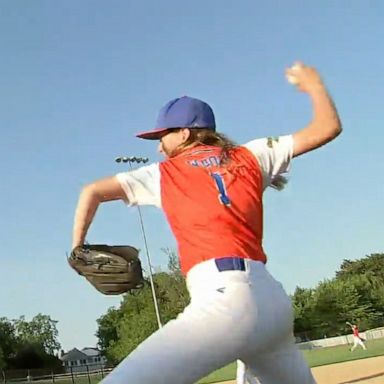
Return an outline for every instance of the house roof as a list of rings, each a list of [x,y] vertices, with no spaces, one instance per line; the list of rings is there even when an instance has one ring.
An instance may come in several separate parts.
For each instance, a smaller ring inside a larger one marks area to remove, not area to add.
[[[73,348],[73,349],[69,351],[60,357],[61,360],[64,361],[72,361],[76,360],[85,359],[89,356],[76,348]]]
[[[60,358],[63,361],[73,361],[82,359],[86,359],[90,357],[96,357],[101,355],[101,351],[96,348],[92,347],[87,347],[85,348],[84,348],[80,351],[79,349],[75,348],[63,354]]]
[[[83,348],[82,351],[85,354],[90,357],[98,356],[102,353],[97,348],[89,347],[87,348]]]

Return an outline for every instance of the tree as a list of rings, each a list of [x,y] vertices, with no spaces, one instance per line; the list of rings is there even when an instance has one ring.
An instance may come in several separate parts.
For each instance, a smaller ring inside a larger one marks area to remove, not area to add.
[[[352,261],[345,259],[341,265],[339,270],[336,274],[336,278],[342,279],[358,275],[365,275],[371,279],[373,283],[380,282],[384,282],[384,254],[376,253],[357,260]]]
[[[349,329],[345,326],[346,321],[358,323],[362,330],[384,325],[383,311],[384,307],[384,254],[372,254],[356,261],[344,260],[336,274],[335,279],[325,280],[319,283],[316,288],[308,290],[297,287],[292,299],[295,316],[295,334],[312,338],[321,338],[325,335],[330,336],[345,334]]]
[[[102,316],[98,321],[98,328],[97,335],[99,338],[99,346],[104,350],[109,361],[113,363],[117,363],[138,346],[143,341],[159,328],[158,327],[151,288],[147,283],[140,291],[125,294],[119,309],[109,309],[106,315]],[[169,258],[169,272],[165,272],[157,273],[153,276],[157,300],[162,322],[164,324],[173,319],[188,305],[189,297],[184,278],[182,277],[175,253],[171,251],[167,250]]]
[[[363,321],[366,327],[375,327],[384,325],[384,318],[383,314],[384,308],[384,254],[376,253],[354,261],[344,260],[338,272],[336,274],[336,278],[339,280],[346,281],[348,280],[353,281],[355,286],[363,300],[367,303],[370,303],[376,314],[375,318],[364,319]]]
[[[357,322],[361,328],[365,329],[372,328],[383,325],[384,323],[383,319],[384,301],[384,286],[373,284],[371,279],[367,275],[363,274],[364,275],[357,275],[349,277],[348,281],[354,286],[359,296],[359,304],[363,307],[369,308],[363,314],[362,318],[354,319],[352,317],[352,322]]]
[[[22,316],[17,320],[14,321],[17,337],[23,344],[36,345],[41,345],[45,352],[51,355],[59,351],[61,347],[58,341],[58,331],[56,325],[57,321],[51,319],[49,315],[37,314],[30,322],[26,321],[24,316]]]
[[[98,337],[98,346],[102,352],[109,360],[113,360],[112,356],[108,356],[108,351],[111,346],[118,340],[118,331],[119,323],[123,315],[121,309],[109,308],[106,314],[102,316],[97,320],[98,328],[96,334],[97,339]]]
[[[49,354],[45,351],[43,346],[39,343],[32,344],[30,343],[26,343],[21,345],[15,356],[9,361],[10,368],[15,369],[37,369],[48,368],[53,369],[57,372],[62,371],[62,364],[61,360],[57,357]]]
[[[58,368],[62,366],[61,361],[52,354],[59,349],[60,345],[57,340],[58,334],[56,327],[56,322],[46,315],[39,314],[33,318],[31,322],[26,321],[24,316],[12,321],[5,318],[0,318],[0,369],[11,368]]]
[[[145,339],[158,329],[150,285],[146,284],[140,291],[133,293],[127,293],[124,297],[119,309],[118,308],[119,318],[116,318],[117,322],[111,323],[112,327],[116,332],[116,339],[112,338],[105,342],[108,346],[106,350],[106,355],[109,361],[115,364],[119,362],[129,353],[134,349]],[[156,275],[154,275],[154,281],[156,279]],[[104,336],[108,333],[104,331]],[[110,336],[114,332],[109,332]]]
[[[352,321],[373,315],[374,311],[369,303],[361,302],[359,294],[352,281],[342,281],[334,279],[324,281],[320,283],[316,290],[314,297],[315,302],[312,320],[313,327],[312,336],[318,338],[326,334],[328,336],[336,336],[345,334],[346,330],[346,321]]]
[[[162,250],[168,257],[168,269],[170,273],[174,274],[181,275],[181,272],[179,258],[176,252],[173,250],[169,248],[162,248]]]
[[[19,342],[16,336],[16,331],[14,325],[11,321],[4,317],[0,318],[0,364],[4,369],[8,364],[9,359],[15,356],[17,349],[19,345]]]
[[[166,302],[172,304],[177,314],[183,311],[190,301],[189,292],[188,292],[185,279],[181,272],[179,258],[176,252],[168,248],[163,249],[163,251],[168,257],[168,266],[169,274],[171,278],[166,280],[162,285],[167,292],[167,298]],[[173,289],[168,289],[170,285]],[[159,279],[161,279],[161,275],[159,275]]]
[[[0,370],[2,370],[6,367],[6,363],[4,354],[1,345],[0,348]]]
[[[312,320],[314,304],[314,289],[307,289],[296,287],[294,294],[292,298],[292,302],[294,311],[294,326],[295,334],[301,338],[308,339],[312,329]]]

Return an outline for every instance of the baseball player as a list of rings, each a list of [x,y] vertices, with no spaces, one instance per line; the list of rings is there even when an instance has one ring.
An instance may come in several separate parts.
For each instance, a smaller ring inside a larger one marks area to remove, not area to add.
[[[237,360],[236,380],[236,384],[260,384],[260,383],[257,378],[253,376],[253,375],[248,369],[244,363],[240,360]]]
[[[212,108],[201,100],[185,96],[169,101],[160,111],[155,129],[138,134],[139,138],[159,141],[158,148],[166,160],[94,182],[84,187],[80,195],[75,215],[73,234],[73,247],[83,244],[90,225],[100,204],[111,200],[123,200],[129,205],[152,205],[163,209],[177,242],[181,268],[186,280],[191,302],[179,316],[154,333],[126,358],[104,379],[102,383],[159,384],[191,384],[215,370],[237,359],[243,361],[249,371],[264,384],[304,384],[315,383],[310,370],[294,343],[293,330],[293,313],[290,300],[280,283],[270,275],[265,266],[267,258],[263,249],[263,192],[269,186],[277,187],[281,181],[281,175],[287,171],[293,158],[315,149],[333,140],[342,130],[336,109],[318,73],[314,68],[299,63],[285,72],[290,81],[295,83],[298,89],[308,94],[313,104],[313,119],[305,128],[290,135],[253,140],[243,145],[237,145],[216,131],[215,117]]]
[[[353,345],[351,349],[351,352],[353,352],[359,344],[364,350],[366,350],[366,347],[364,343],[359,334],[359,330],[357,326],[358,325],[352,324],[351,327],[353,335]]]

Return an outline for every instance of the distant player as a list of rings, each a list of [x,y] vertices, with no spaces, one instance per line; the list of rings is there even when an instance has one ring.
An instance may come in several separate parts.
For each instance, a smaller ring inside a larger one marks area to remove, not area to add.
[[[279,282],[272,277],[265,267],[267,257],[263,248],[263,193],[267,187],[280,187],[283,173],[288,170],[292,159],[328,143],[340,134],[341,126],[335,106],[317,71],[313,68],[299,64],[285,72],[301,91],[309,94],[313,107],[313,119],[305,128],[289,135],[252,140],[242,145],[237,145],[217,131],[213,109],[201,100],[185,96],[169,101],[160,111],[155,130],[138,134],[140,138],[159,141],[159,152],[165,156],[165,160],[89,184],[81,192],[76,212],[73,231],[73,247],[84,244],[88,229],[100,203],[120,199],[131,205],[152,205],[163,209],[177,241],[181,267],[192,301],[175,320],[170,321],[141,344],[102,381],[106,384],[192,384],[211,372],[236,360],[241,360],[250,372],[263,384],[313,384],[314,380],[310,370],[301,353],[296,347],[293,332],[293,313],[290,299]],[[235,114],[241,109],[235,102],[230,113]],[[296,260],[286,260],[288,267]],[[284,128],[284,116],[280,122]]]
[[[353,334],[353,345],[351,349],[351,352],[353,352],[359,344],[364,350],[366,350],[366,347],[362,339],[359,334],[359,330],[357,326],[357,325],[352,324],[354,325],[349,324],[351,327]]]
[[[237,360],[236,379],[236,384],[260,384],[260,383],[256,377],[250,372],[246,366],[241,360]]]

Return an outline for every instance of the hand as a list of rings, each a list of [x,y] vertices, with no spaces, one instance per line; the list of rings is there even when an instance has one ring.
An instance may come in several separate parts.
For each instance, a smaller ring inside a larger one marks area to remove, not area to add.
[[[77,241],[73,241],[72,244],[72,252],[76,247],[80,246],[83,246],[84,244],[83,242]]]
[[[292,84],[296,85],[298,89],[304,92],[309,93],[318,89],[324,89],[325,87],[323,83],[319,74],[315,68],[307,66],[301,62],[295,62],[295,64],[291,67],[285,70],[287,80]]]
[[[295,157],[321,147],[337,137],[341,133],[342,128],[336,107],[331,97],[321,79],[317,70],[300,62],[296,62],[294,66],[286,70],[287,80],[291,83],[295,84],[298,89],[308,94],[311,100],[312,104],[313,115],[312,120],[305,128],[298,131],[293,134],[294,144],[293,156]]]

